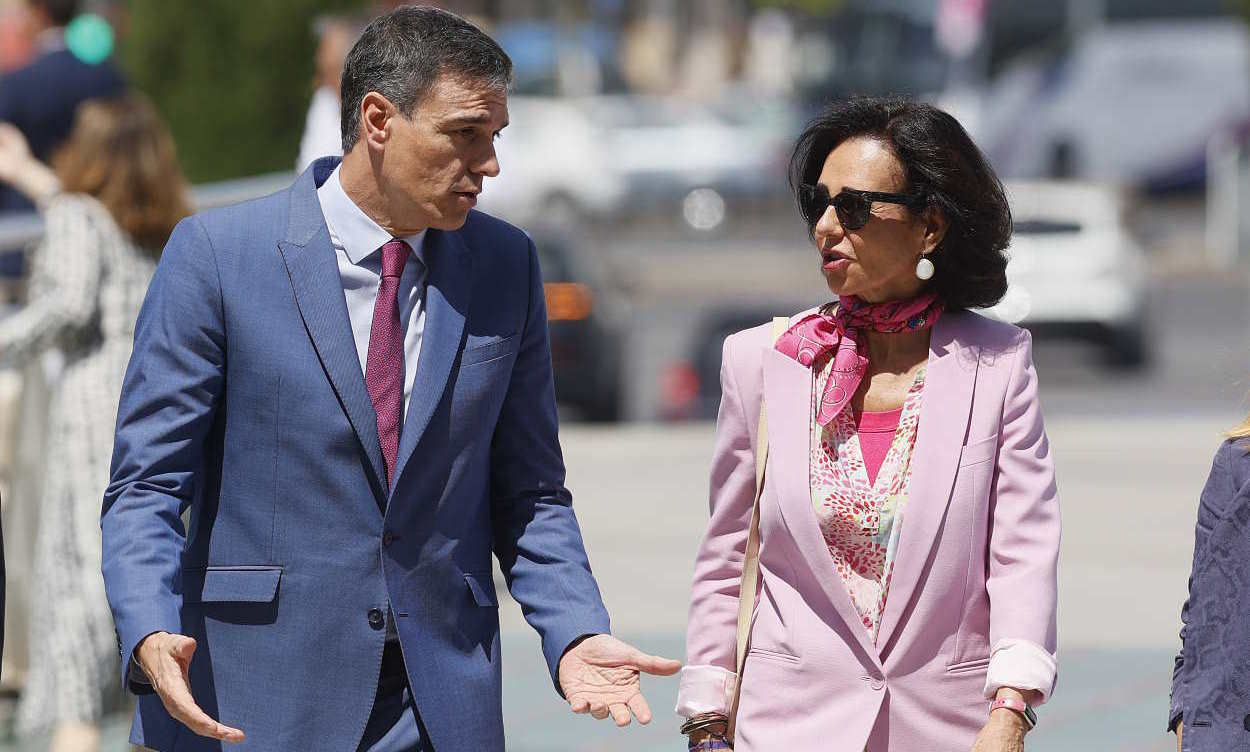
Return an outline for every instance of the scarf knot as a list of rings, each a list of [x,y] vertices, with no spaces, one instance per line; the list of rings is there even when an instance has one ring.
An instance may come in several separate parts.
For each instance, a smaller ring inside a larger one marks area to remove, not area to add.
[[[832,351],[834,355],[832,369],[821,399],[817,420],[821,426],[826,426],[844,409],[858,389],[867,370],[868,357],[860,352],[859,331],[864,330],[886,333],[927,330],[934,325],[945,308],[933,292],[910,299],[871,304],[855,296],[842,296],[832,316],[819,311],[804,317],[783,333],[776,343],[776,349],[806,367],[812,368],[818,359]]]

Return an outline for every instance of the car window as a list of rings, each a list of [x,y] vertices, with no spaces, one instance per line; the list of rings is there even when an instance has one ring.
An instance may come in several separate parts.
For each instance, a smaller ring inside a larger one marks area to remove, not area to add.
[[[541,238],[534,238],[535,245],[540,267],[544,281],[569,281],[568,265],[566,259],[566,249],[557,241]]]
[[[1050,235],[1079,233],[1082,228],[1080,223],[1072,221],[1037,219],[1019,220],[1014,222],[1014,233],[1028,235]]]

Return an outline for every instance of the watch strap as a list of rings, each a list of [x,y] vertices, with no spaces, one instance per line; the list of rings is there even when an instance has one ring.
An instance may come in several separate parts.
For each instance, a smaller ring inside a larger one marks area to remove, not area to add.
[[[1025,719],[1028,730],[1034,728],[1037,724],[1037,716],[1031,707],[1021,699],[1009,697],[998,697],[991,703],[989,708],[990,712],[1000,708],[1004,708],[1009,709],[1018,713]]]

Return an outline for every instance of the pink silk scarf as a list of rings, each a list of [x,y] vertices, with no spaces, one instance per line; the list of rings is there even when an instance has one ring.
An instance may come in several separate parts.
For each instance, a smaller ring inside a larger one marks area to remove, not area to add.
[[[827,426],[844,409],[856,392],[867,370],[868,358],[859,352],[859,330],[866,329],[883,333],[924,330],[932,327],[945,308],[933,292],[915,298],[872,304],[850,295],[841,297],[833,314],[829,315],[819,311],[808,315],[792,326],[777,340],[776,349],[809,368],[823,355],[835,350],[831,373],[823,393],[817,419],[820,426]]]

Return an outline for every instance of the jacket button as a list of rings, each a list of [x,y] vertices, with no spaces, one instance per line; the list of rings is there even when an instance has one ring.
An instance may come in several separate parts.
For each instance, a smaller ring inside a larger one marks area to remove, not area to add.
[[[385,617],[381,610],[376,608],[373,608],[368,611],[367,616],[368,622],[371,627],[376,630],[382,629],[385,625]]]
[[[389,547],[393,542],[395,537],[392,532],[388,531],[383,534],[382,539],[382,543],[384,547]]]

